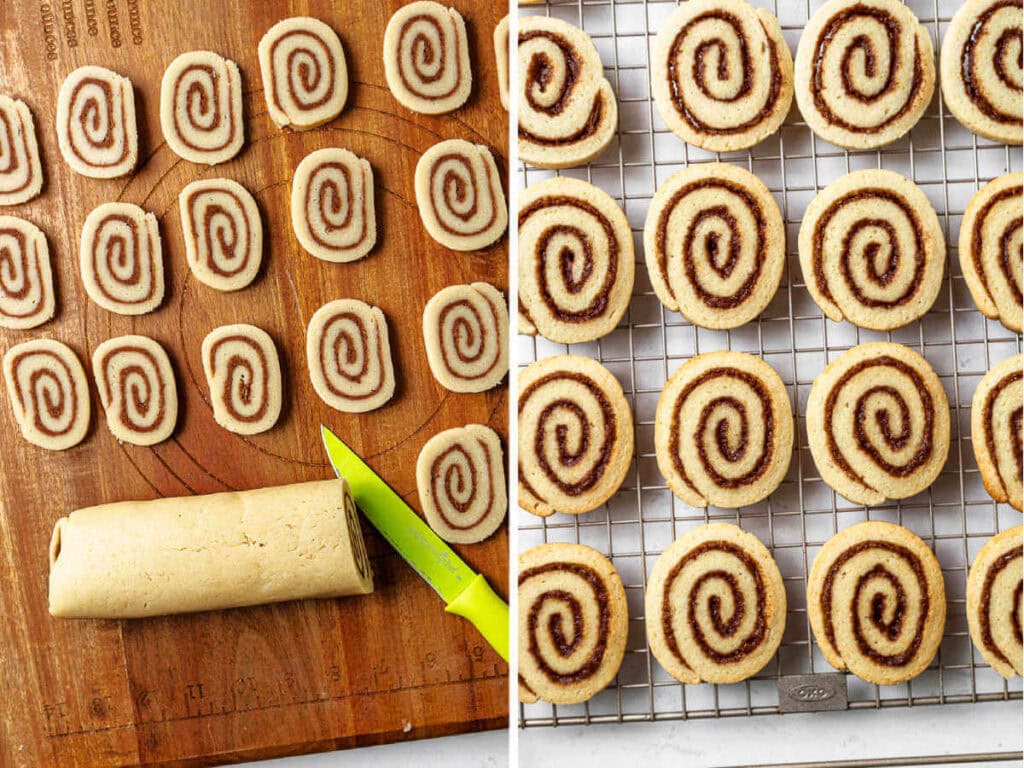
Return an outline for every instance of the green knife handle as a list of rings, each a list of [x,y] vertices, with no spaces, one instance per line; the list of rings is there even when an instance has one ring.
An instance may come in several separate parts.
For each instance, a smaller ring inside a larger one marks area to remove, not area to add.
[[[447,612],[466,618],[474,625],[497,653],[507,662],[509,658],[509,606],[495,593],[482,575],[477,574],[467,587],[445,608]]]

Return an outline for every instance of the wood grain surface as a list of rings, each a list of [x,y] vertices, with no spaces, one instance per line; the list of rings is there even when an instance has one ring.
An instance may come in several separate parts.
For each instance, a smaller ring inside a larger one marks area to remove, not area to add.
[[[449,116],[423,117],[400,107],[386,88],[381,52],[384,27],[401,0],[267,1],[3,0],[0,4],[0,92],[27,101],[35,117],[46,180],[41,198],[3,211],[35,222],[48,235],[58,292],[57,317],[39,329],[0,332],[0,353],[28,337],[64,340],[86,364],[98,343],[126,332],[152,336],[168,349],[176,371],[181,411],[173,438],[151,449],[119,444],[108,431],[94,387],[90,433],[78,447],[58,454],[39,449],[22,440],[5,394],[0,409],[0,717],[0,766],[202,765],[502,727],[507,717],[507,667],[467,622],[443,613],[441,600],[372,532],[366,532],[378,588],[373,596],[128,622],[53,620],[47,613],[47,546],[54,521],[76,508],[111,501],[251,488],[331,476],[317,433],[321,421],[335,429],[416,508],[415,463],[421,445],[437,431],[470,422],[487,423],[506,435],[507,397],[502,389],[481,395],[450,394],[431,377],[425,355],[420,316],[427,301],[442,286],[484,279],[507,291],[506,240],[476,255],[451,252],[431,240],[421,225],[414,199],[413,174],[419,154],[440,139],[460,137],[491,145],[506,181],[506,115],[500,107],[491,36],[504,4],[452,0],[467,20],[475,85],[467,106]],[[341,414],[319,401],[308,379],[304,354],[305,323],[320,304],[346,296],[381,306],[389,321],[399,388],[392,402],[370,415]],[[329,265],[305,253],[293,236],[289,215],[290,182],[295,166],[310,150],[343,146],[372,162],[376,183],[379,243],[365,261]],[[336,120],[308,132],[281,131],[267,117],[257,58],[257,40],[279,18],[314,15],[338,31],[347,55],[351,87],[347,107]],[[159,124],[159,84],[164,68],[179,52],[210,49],[236,61],[243,74],[246,146],[234,160],[211,169],[181,160],[164,143]],[[166,299],[155,313],[135,318],[110,314],[89,301],[77,269],[81,225],[92,207],[114,199],[133,202],[156,214],[160,224],[168,282]],[[74,175],[61,158],[54,128],[57,89],[68,72],[83,64],[101,64],[129,77],[134,83],[140,135],[140,164],[134,176],[106,182]],[[255,194],[265,224],[264,266],[253,285],[236,294],[217,293],[190,277],[177,206],[177,193],[188,181],[218,176],[236,179]],[[250,322],[267,330],[279,346],[285,373],[285,406],[276,428],[245,439],[222,430],[214,421],[200,359],[200,341],[213,327],[232,322]],[[507,595],[507,537],[503,530],[483,544],[459,547],[464,558]]]

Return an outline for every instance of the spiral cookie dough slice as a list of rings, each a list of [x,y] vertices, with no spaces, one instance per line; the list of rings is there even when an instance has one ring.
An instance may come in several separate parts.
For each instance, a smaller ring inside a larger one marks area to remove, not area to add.
[[[4,356],[3,367],[11,406],[22,435],[28,442],[47,450],[64,450],[79,444],[87,433],[90,420],[90,402],[86,374],[76,354],[66,345],[50,339],[34,339],[15,345]]]
[[[509,326],[507,309],[503,295],[493,285],[479,282],[468,285],[448,286],[433,296],[424,310],[423,327],[428,362],[435,379],[451,392],[482,392],[497,386],[506,375],[509,364],[508,335]]]
[[[596,550],[584,545],[548,542],[520,554],[518,560],[519,681],[520,699],[531,704],[539,699],[556,704],[574,704],[586,701],[608,686],[618,672],[624,656],[628,633],[628,610],[625,590],[620,577],[609,559]]]
[[[178,400],[174,373],[168,355],[162,346],[151,338],[137,335],[129,335],[110,339],[97,346],[92,357],[92,366],[101,402],[106,413],[107,426],[117,440],[141,446],[150,446],[166,440],[173,433],[178,413]]]
[[[57,105],[57,134],[59,147],[66,162],[76,173],[93,178],[115,178],[131,173],[138,160],[138,138],[133,87],[130,80],[110,70],[96,66],[85,66],[73,71],[64,81],[59,91]]]
[[[532,185],[520,194],[519,233],[519,292],[520,302],[536,331],[548,339],[561,343],[575,343],[593,340],[607,335],[616,327],[628,307],[634,283],[634,249],[631,228],[623,211],[607,193],[581,180],[557,177]]]
[[[972,132],[999,142],[1020,145],[1024,139],[1022,120],[1024,113],[1024,69],[1022,65],[1022,27],[1024,23],[1024,12],[1019,0],[965,0],[954,15],[944,36],[940,57],[941,86],[945,103],[953,116]]]
[[[239,69],[234,62],[210,51],[194,51],[180,54],[166,69],[161,82],[160,113],[162,130],[168,146],[179,156],[191,162],[212,165],[224,162],[238,154],[244,142],[242,87]]]
[[[486,146],[457,139],[439,142],[426,151],[417,163],[415,185],[417,204],[423,224],[433,239],[452,250],[470,251],[483,249],[497,241],[508,226],[508,217],[506,201],[493,155]]]
[[[756,537],[731,524],[713,523],[700,526],[683,534],[659,557],[649,577],[645,603],[646,627],[648,642],[654,655],[670,675],[684,683],[733,683],[749,678],[762,669],[775,653],[782,639],[786,617],[786,593],[780,572],[769,551]]]
[[[934,52],[930,35],[910,9],[899,0],[830,0],[812,16],[802,33],[795,58],[795,95],[801,114],[815,134],[835,145],[850,149],[876,148],[888,144],[907,133],[918,121],[932,98],[935,84]]]
[[[291,198],[291,218],[295,235],[304,249],[321,260],[338,263],[355,261],[367,255],[376,243],[377,233],[374,199],[373,173],[369,162],[342,148],[327,148],[312,152],[299,163],[293,178]]]
[[[43,176],[32,113],[24,102],[0,94],[0,205],[17,205],[35,198],[42,190]]]
[[[931,308],[940,290],[945,261],[945,241],[938,217],[925,194],[910,180],[889,170],[873,169],[848,173],[822,190],[809,205],[799,232],[799,254],[804,280],[814,300],[828,318],[837,323],[845,319],[862,328],[885,331],[901,327],[924,315]]]
[[[245,323],[217,327],[204,338],[201,351],[204,371],[210,391],[210,400],[216,422],[226,430],[241,435],[255,435],[271,429],[277,422],[281,412],[283,395],[283,381],[277,348],[269,334],[257,327]]]
[[[189,184],[179,193],[179,204],[187,258],[192,274],[205,285],[221,291],[234,291],[248,286],[255,278],[261,265],[263,248],[263,233],[259,209],[251,194],[241,185],[230,179],[217,178],[196,181]]]
[[[505,110],[509,111],[509,65],[510,47],[509,16],[505,16],[496,26],[493,37],[496,60],[496,67],[499,89],[500,102]]]
[[[743,0],[692,0],[682,5],[661,25],[656,39],[652,65],[652,90],[660,114],[670,129],[683,140],[710,151],[727,152],[751,147],[776,131],[787,116],[793,97],[793,61],[778,21],[772,13],[763,9],[756,10]]]
[[[1022,643],[1022,616],[1024,612],[1024,580],[1022,576],[1022,560],[1024,553],[1022,542],[1024,527],[1018,526],[1000,533],[984,545],[972,563],[967,582],[966,596],[968,624],[972,640],[987,663],[1006,679],[1024,674],[1024,647]]]
[[[489,427],[475,424],[447,430],[436,435],[425,444],[419,455],[416,469],[417,485],[422,509],[431,528],[446,541],[465,544],[480,542],[487,538],[501,526],[507,511],[507,497],[500,437]]]
[[[165,287],[161,241],[155,216],[134,204],[116,202],[99,205],[87,217],[82,229],[80,258],[81,276],[88,294],[95,303],[106,310],[123,315],[139,315],[153,311],[162,303]]]
[[[1024,511],[1024,501],[1022,489],[1022,473],[1024,469],[1024,434],[1021,429],[1024,418],[1024,356],[1016,355],[996,364],[982,379],[973,395],[971,417],[971,439],[975,457],[986,490],[997,502],[1007,502],[1019,511]]]
[[[520,18],[518,41],[519,104],[518,135],[519,156],[525,162],[541,168],[566,168],[585,164],[603,152],[614,136],[618,122],[617,102],[609,82],[603,77],[603,67],[596,46],[584,31],[556,18],[534,16]]]
[[[619,489],[629,469],[634,443],[632,415],[622,387],[608,369],[592,359],[571,355],[548,357],[530,365],[519,375],[518,430],[519,497],[522,508],[536,515],[548,516],[557,511],[578,514],[596,509]]]
[[[472,74],[465,23],[458,11],[435,2],[421,1],[404,6],[392,15],[385,30],[383,52],[386,79],[393,96],[404,106],[416,112],[427,114],[440,114],[454,111],[464,104],[472,90]]]
[[[849,671],[866,681],[881,685],[895,684],[912,679],[927,667],[937,652],[944,631],[946,604],[943,577],[937,558],[922,540],[906,528],[887,522],[870,521],[856,524],[832,537],[816,555],[809,574],[807,600],[809,621],[816,640],[827,661],[836,669]]]
[[[949,405],[940,380],[926,360],[912,349],[892,342],[874,342],[858,345],[831,362],[814,381],[807,405],[807,430],[810,450],[823,481],[844,497],[858,504],[879,505],[890,499],[907,498],[925,489],[936,479],[948,455],[950,429]]]
[[[359,413],[377,409],[391,399],[396,388],[386,318],[380,309],[354,299],[342,299],[327,303],[315,312],[307,328],[307,359],[311,381],[316,392],[328,405],[342,412]]]
[[[653,288],[664,305],[698,326],[715,329],[729,329],[741,326],[761,313],[776,293],[785,264],[785,228],[780,211],[767,187],[750,172],[731,165],[718,163],[688,167],[672,175],[657,191],[649,209],[644,230],[645,258]]]
[[[258,50],[264,92],[270,117],[280,128],[289,125],[303,129],[317,126],[330,121],[342,112],[348,96],[348,74],[346,60],[340,39],[331,27],[316,18],[295,17],[281,20],[268,30],[260,40]]]
[[[987,317],[998,320],[1009,329],[1017,333],[1022,331],[1024,272],[1024,173],[1017,172],[1001,176],[988,183],[971,198],[962,220],[959,237],[959,259],[964,278],[978,309]]]
[[[40,229],[28,221],[13,216],[0,216],[0,327],[15,329],[27,329],[39,326],[53,317],[55,310],[56,296],[54,288],[50,255],[45,235]]]
[[[659,399],[655,422],[655,447],[658,465],[672,491],[687,504],[700,507],[710,505],[731,508],[749,505],[767,497],[785,477],[791,459],[793,443],[793,419],[789,398],[782,380],[772,367],[760,359],[746,353],[722,351],[699,355],[683,364],[666,384]]]

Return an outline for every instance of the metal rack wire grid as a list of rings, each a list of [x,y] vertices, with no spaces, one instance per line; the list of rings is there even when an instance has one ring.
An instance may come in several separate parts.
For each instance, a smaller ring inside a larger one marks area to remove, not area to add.
[[[971,397],[979,380],[993,364],[1020,351],[1021,339],[976,310],[959,268],[956,245],[961,216],[971,195],[991,178],[1022,167],[1021,149],[991,143],[968,132],[944,109],[938,87],[933,102],[909,135],[880,150],[844,151],[815,138],[794,108],[781,130],[747,152],[716,154],[685,144],[665,127],[654,106],[650,88],[650,51],[660,23],[677,6],[675,0],[550,0],[547,4],[519,9],[522,16],[546,12],[587,30],[597,46],[620,105],[617,136],[605,152],[588,166],[561,172],[593,183],[610,193],[626,211],[637,248],[637,279],[628,313],[618,328],[600,341],[572,346],[572,352],[600,359],[621,381],[634,412],[637,451],[623,487],[606,505],[589,514],[541,519],[517,510],[521,550],[546,541],[580,542],[607,553],[623,578],[630,606],[627,654],[615,682],[584,705],[556,706],[541,702],[519,707],[522,727],[770,714],[780,712],[776,682],[782,675],[833,672],[815,644],[807,618],[805,587],[808,568],[820,546],[838,530],[865,519],[893,521],[910,528],[932,546],[942,566],[948,600],[948,619],[940,651],[929,669],[907,684],[880,687],[846,675],[850,708],[872,708],[1020,699],[1021,678],[1007,682],[986,665],[970,641],[965,612],[965,589],[968,567],[980,547],[998,531],[1021,523],[1020,513],[992,501],[981,483],[970,442]],[[738,164],[756,174],[773,192],[787,224],[787,266],[777,295],[757,320],[727,333],[697,328],[662,306],[651,287],[643,261],[642,232],[648,205],[657,187],[680,167],[717,160]],[[796,248],[797,232],[807,204],[825,185],[853,169],[890,168],[916,181],[936,208],[946,237],[949,262],[936,306],[917,322],[886,334],[826,320],[803,285]],[[942,380],[951,407],[951,444],[947,464],[932,487],[912,498],[868,509],[837,496],[819,477],[807,445],[804,409],[813,378],[842,351],[870,340],[893,340],[922,352]],[[644,624],[644,594],[648,575],[658,555],[685,530],[712,520],[733,522],[758,536],[771,550],[785,581],[789,606],[785,634],[778,654],[759,674],[746,682],[728,685],[682,685],[667,675],[647,649]],[[790,394],[797,426],[795,450],[786,480],[765,502],[737,510],[687,507],[670,493],[656,465],[653,438],[655,408],[662,386],[683,361],[704,351],[736,349],[759,355],[779,372]],[[776,13],[792,51],[819,1],[752,0]],[[935,41],[940,41],[957,6],[957,0],[907,0]],[[537,337],[519,336],[516,348],[520,365],[571,349]],[[553,175],[550,171],[520,167],[517,181],[522,187]]]

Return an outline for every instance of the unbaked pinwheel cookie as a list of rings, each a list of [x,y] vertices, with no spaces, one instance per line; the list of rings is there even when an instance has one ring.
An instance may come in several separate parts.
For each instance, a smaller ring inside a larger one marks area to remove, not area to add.
[[[508,503],[505,480],[503,453],[499,436],[489,427],[474,424],[446,430],[436,435],[425,444],[418,457],[416,471],[418,493],[422,509],[431,528],[445,541],[463,544],[475,543],[485,540],[500,527],[505,518]]]
[[[618,124],[617,102],[609,81],[604,78],[603,67],[597,48],[585,32],[557,18],[532,16],[519,18],[518,54],[519,92],[518,143],[520,159],[527,163],[541,168],[565,168],[582,165],[597,157],[611,142]]]
[[[691,0],[678,7],[659,29],[652,56],[652,90],[659,113],[669,128],[683,140],[710,151],[725,152],[749,148],[775,132],[786,118],[793,98],[793,61],[779,22],[769,10],[752,8],[745,0]]]
[[[110,70],[96,66],[85,66],[71,72],[64,81],[58,94],[57,109],[57,134],[59,147],[66,162],[75,172],[88,177],[105,179],[124,176],[132,172],[138,160],[138,138],[133,86],[130,80]]]
[[[310,378],[314,389],[324,402],[339,411],[357,413],[375,410],[390,400],[395,391],[395,379],[386,320],[382,310],[355,299],[342,299],[327,303],[315,312],[307,327],[306,351]]]
[[[928,362],[917,351],[893,342],[871,342],[855,346],[831,362],[813,382],[806,409],[808,440],[812,456],[824,482],[844,497],[858,504],[879,505],[890,499],[903,499],[924,490],[935,480],[947,459],[950,436],[949,406],[942,384]]]
[[[939,648],[945,626],[946,602],[943,575],[938,561],[928,546],[909,529],[887,522],[869,521],[853,525],[829,539],[815,557],[808,576],[807,604],[809,621],[820,650],[830,664],[838,670],[848,670],[862,679],[880,685],[890,685],[911,680],[927,668]]]
[[[776,653],[785,628],[787,599],[781,574],[768,549],[753,535],[730,523],[704,524],[683,534],[658,558],[648,578],[645,606],[647,639],[653,654],[673,678],[688,684],[739,682],[759,672]]]
[[[574,704],[586,701],[605,688],[615,678],[623,659],[628,636],[628,608],[623,583],[612,562],[597,550],[584,545],[564,543],[546,543],[521,553],[518,558],[519,694],[521,702],[532,703],[541,700],[556,704]]]
[[[572,355],[560,355],[534,362],[519,374],[518,433],[519,499],[522,508],[538,516],[548,516],[556,512],[579,514],[596,509],[618,490],[626,476],[633,456],[634,439],[632,413],[622,387],[609,370],[593,359]]]
[[[831,0],[818,9],[802,32],[795,60],[795,96],[801,115],[815,134],[834,145],[849,149],[863,149],[881,147],[903,136],[918,122],[931,100],[935,84],[934,52],[930,34],[901,0]]]
[[[426,114],[440,114],[454,111],[465,103],[472,89],[472,75],[465,22],[459,12],[436,2],[421,0],[402,7],[392,15],[385,30],[383,52],[386,79],[392,94],[399,103],[413,111]]]
[[[0,276],[0,327],[15,329],[27,329],[39,326],[52,318],[55,311],[56,299],[49,248],[44,233],[33,224],[21,218],[10,216],[0,216]]]
[[[441,141],[427,150],[418,161],[415,174],[415,190],[418,209],[425,228],[434,240],[451,249],[461,251],[475,251],[488,247],[501,237],[508,225],[508,212],[500,177],[493,156],[487,147],[459,139]]]
[[[966,596],[968,624],[972,640],[986,662],[1002,676],[1007,679],[1024,674],[1024,647],[1022,643],[1022,617],[1024,610],[1022,567],[1024,526],[1017,526],[998,534],[983,546],[972,563],[967,582]]]
[[[986,317],[999,320],[1005,327],[1017,333],[1021,333],[1024,308],[1022,293],[1024,285],[1024,218],[1024,173],[1018,172],[1001,176],[988,183],[972,197],[962,218],[959,237],[959,260],[965,281],[978,308]]]
[[[160,113],[162,131],[168,146],[181,158],[196,163],[212,165],[224,162],[238,154],[244,144],[244,132],[241,77],[236,63],[210,51],[191,51],[179,55],[166,69],[161,82]]]
[[[711,329],[732,329],[747,323],[763,311],[777,291],[785,264],[785,227],[779,208],[767,187],[749,171],[727,164],[692,165],[671,175],[656,192],[648,211],[644,231],[645,258],[652,285],[662,303],[694,324]]]
[[[87,434],[91,413],[90,399],[86,374],[76,354],[66,344],[50,339],[34,339],[15,345],[8,350],[3,359],[3,369],[12,410],[23,437],[30,443],[47,450],[64,450],[79,444]]]
[[[655,447],[658,465],[672,492],[687,504],[699,507],[710,505],[736,509],[762,500],[778,487],[789,467],[793,448],[793,417],[789,398],[783,381],[771,366],[756,356],[740,352],[718,351],[699,355],[685,362],[668,381],[659,398],[655,419]]]
[[[93,352],[92,365],[101,403],[105,411],[108,429],[118,441],[148,447],[161,442],[171,436],[178,418],[178,400],[174,373],[166,351],[159,343],[148,337],[137,335],[127,335],[103,341]]]
[[[508,332],[509,328],[508,313],[504,297],[498,289],[488,283],[479,282],[446,287],[432,297],[425,308],[423,316],[423,329],[428,362],[435,379],[449,391],[464,393],[482,392],[497,386],[507,374],[509,365]]]
[[[999,142],[1020,145],[1024,139],[1022,120],[1024,113],[1024,69],[1022,65],[1022,26],[1024,22],[1024,11],[1019,0],[965,0],[954,15],[944,36],[940,56],[941,87],[946,106],[956,119],[974,133]]]
[[[31,111],[25,103],[0,94],[0,206],[21,204],[34,198],[41,192],[43,177],[34,122]]]
[[[290,126],[302,129],[318,126],[335,118],[344,108],[348,93],[348,70],[341,42],[334,30],[318,19],[307,17],[294,17],[279,21],[264,34],[259,43],[258,50],[264,93],[270,117],[279,127]]]
[[[520,310],[536,332],[553,341],[567,344],[593,340],[605,336],[615,328],[628,308],[634,284],[634,249],[632,232],[625,214],[612,197],[597,187],[581,180],[564,177],[555,177],[532,185],[520,193],[518,225],[519,243],[519,290]]]
[[[1024,511],[1024,501],[1022,489],[1022,473],[1024,469],[1024,435],[1021,430],[1024,417],[1024,355],[1015,355],[997,364],[982,378],[973,396],[971,412],[971,442],[981,478],[988,493],[998,502],[1006,502],[1019,511]]]
[[[894,330],[919,318],[931,308],[940,290],[946,258],[945,241],[939,219],[928,198],[915,183],[901,175],[885,169],[868,169],[847,174],[829,185],[816,196],[805,213],[799,232],[800,263],[807,289],[824,314],[835,323],[846,319],[859,327],[877,330]]]
[[[210,392],[210,401],[216,422],[225,429],[236,434],[251,435],[265,432],[275,425],[280,415],[283,397],[283,380],[277,348],[269,334],[257,327],[247,324],[233,324],[216,328],[204,338],[201,351],[204,371]]]
[[[88,215],[82,229],[80,253],[80,270],[86,292],[97,305],[111,312],[126,315],[146,314],[159,307],[164,295],[164,268],[161,242],[157,221],[154,215],[131,203],[113,202],[100,205]]]
[[[372,169],[368,161],[343,148],[325,148],[310,153],[299,164],[294,173],[291,196],[291,218],[295,235],[304,249],[320,260],[339,263],[355,261],[367,255],[376,244],[377,232]]]
[[[500,100],[504,109],[509,111],[509,65],[510,45],[509,16],[505,16],[496,27],[493,35]]]
[[[199,281],[212,288],[223,291],[234,291],[248,286],[255,278],[260,268],[263,251],[263,231],[259,210],[251,193],[235,181],[224,178],[196,180],[183,188],[179,195],[179,203],[187,260],[192,273]]]

